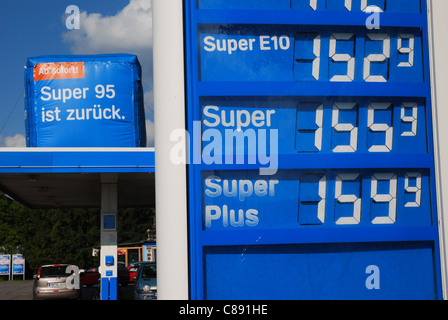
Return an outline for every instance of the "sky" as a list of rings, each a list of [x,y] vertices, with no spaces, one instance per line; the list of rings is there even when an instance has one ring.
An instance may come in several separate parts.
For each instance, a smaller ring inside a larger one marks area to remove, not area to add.
[[[142,67],[142,79],[144,94],[148,147],[154,146],[153,111],[152,48],[152,13],[151,0],[1,0],[0,21],[0,147],[25,147],[24,94],[24,68],[28,57],[45,55],[93,54],[116,53],[129,53],[136,54]],[[66,8],[71,5],[76,5],[80,12],[79,29],[67,29],[66,21],[71,15],[66,13]]]

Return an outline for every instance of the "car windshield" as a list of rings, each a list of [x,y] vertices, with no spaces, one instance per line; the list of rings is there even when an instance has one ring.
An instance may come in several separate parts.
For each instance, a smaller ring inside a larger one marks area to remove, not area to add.
[[[40,275],[41,278],[52,277],[65,277],[70,275],[70,273],[66,273],[67,266],[62,265],[60,266],[46,266],[41,268]]]
[[[156,278],[156,266],[154,265],[143,265],[142,268],[141,278],[143,279],[147,279]]]

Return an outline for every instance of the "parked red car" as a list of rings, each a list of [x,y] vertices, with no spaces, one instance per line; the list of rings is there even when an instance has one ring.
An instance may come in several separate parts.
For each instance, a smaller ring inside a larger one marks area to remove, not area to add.
[[[143,263],[141,262],[133,262],[135,263],[131,263],[127,268],[129,272],[129,281],[131,282],[135,282],[135,280],[134,278],[137,274],[139,264]]]
[[[88,269],[81,273],[80,274],[81,285],[91,287],[89,286],[98,285],[100,274],[97,266]]]
[[[98,266],[96,266],[88,269],[80,274],[81,285],[85,286],[89,286],[98,285],[100,277],[100,274],[98,270]],[[122,286],[127,286],[129,283],[129,272],[123,265],[119,264],[118,265],[117,267],[118,271],[118,283]]]

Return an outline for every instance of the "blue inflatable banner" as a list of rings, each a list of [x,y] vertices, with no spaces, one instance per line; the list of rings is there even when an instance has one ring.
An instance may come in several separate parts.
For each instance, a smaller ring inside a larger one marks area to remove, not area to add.
[[[141,69],[137,56],[129,54],[112,54],[110,55],[60,56],[44,56],[29,58],[27,62],[25,74],[26,96],[25,116],[28,147],[146,147],[146,136],[142,86],[141,81]]]

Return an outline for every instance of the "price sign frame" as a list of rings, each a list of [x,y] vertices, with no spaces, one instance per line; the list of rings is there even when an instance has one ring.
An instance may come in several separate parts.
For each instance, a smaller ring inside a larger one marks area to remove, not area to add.
[[[190,295],[191,299],[316,298],[367,298],[442,298],[435,158],[433,130],[428,18],[426,1],[414,1],[402,12],[401,0],[376,1],[381,9],[379,30],[367,27],[367,0],[339,1],[341,8],[324,5],[325,0],[299,1],[213,1],[185,1],[186,104],[187,130],[191,134],[188,173],[189,246],[190,254]],[[393,289],[368,287],[369,270],[378,270],[392,277],[412,276],[414,271],[402,269],[413,259],[426,260],[422,277],[431,283]],[[316,273],[305,280],[301,278],[308,270],[302,264],[313,263],[313,272],[330,261],[334,261],[334,277],[341,278],[336,283],[353,289],[351,293],[338,291],[330,286],[327,293],[311,291],[313,286],[324,288],[326,280],[316,280]],[[279,284],[268,293],[256,286],[252,274],[260,275],[263,262],[269,271],[283,272],[293,285],[307,281],[299,290]],[[343,279],[340,267],[351,258],[354,265],[363,266],[364,278],[353,280]],[[298,275],[293,280],[285,268],[287,264],[296,266]],[[227,149],[227,133],[236,143]],[[236,281],[229,285],[216,286],[217,281]],[[424,287],[422,295],[405,295]],[[291,295],[282,295],[281,288],[291,290]],[[381,269],[390,262],[400,266]],[[250,144],[250,137],[255,137],[254,150]],[[260,140],[269,146],[261,149]],[[238,141],[238,132],[246,135]],[[278,158],[266,158],[276,153]]]

